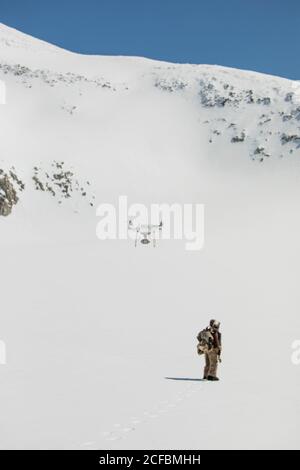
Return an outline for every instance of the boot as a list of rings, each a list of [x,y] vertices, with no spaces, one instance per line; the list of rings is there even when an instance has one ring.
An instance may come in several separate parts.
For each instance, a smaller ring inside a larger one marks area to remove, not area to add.
[[[219,379],[220,378],[209,375],[207,378],[207,380],[212,381],[219,381]]]

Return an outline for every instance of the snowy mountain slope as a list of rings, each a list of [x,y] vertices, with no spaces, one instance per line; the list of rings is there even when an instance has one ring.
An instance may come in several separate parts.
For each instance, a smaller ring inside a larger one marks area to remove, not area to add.
[[[216,66],[167,64],[140,58],[83,56],[65,51],[1,25],[0,32],[0,79],[6,83],[7,103],[0,106],[0,167],[19,197],[9,215],[0,217],[0,234],[3,248],[1,276],[3,313],[0,324],[0,339],[6,342],[7,365],[1,366],[1,448],[299,448],[299,366],[291,364],[292,342],[300,337],[299,300],[299,162],[300,106],[298,82]],[[127,195],[130,203],[205,203],[205,248],[200,252],[186,252],[183,241],[162,240],[158,248],[134,247],[132,240],[99,241],[96,237],[96,208],[101,202],[117,203],[119,195]],[[195,355],[196,335],[212,316],[221,320],[224,334],[224,355],[218,384],[173,379],[202,377],[202,360]]]

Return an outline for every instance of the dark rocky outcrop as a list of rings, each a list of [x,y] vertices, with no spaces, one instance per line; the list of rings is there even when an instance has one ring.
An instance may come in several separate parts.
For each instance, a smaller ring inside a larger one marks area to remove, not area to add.
[[[12,211],[13,206],[17,204],[18,200],[17,192],[13,184],[12,178],[6,173],[0,170],[0,216],[8,216]]]

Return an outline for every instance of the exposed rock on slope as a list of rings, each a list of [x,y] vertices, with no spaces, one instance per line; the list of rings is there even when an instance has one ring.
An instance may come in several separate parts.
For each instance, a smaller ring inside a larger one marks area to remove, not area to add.
[[[11,169],[9,173],[7,173],[0,169],[0,216],[8,216],[12,211],[13,206],[17,204],[18,200],[17,192],[15,188],[15,185],[22,191],[25,187],[21,180],[17,176]]]

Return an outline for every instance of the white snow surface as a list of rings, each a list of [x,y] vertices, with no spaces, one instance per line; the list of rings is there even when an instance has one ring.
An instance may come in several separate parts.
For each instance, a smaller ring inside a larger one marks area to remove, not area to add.
[[[63,50],[0,24],[0,80],[5,81],[7,102],[0,106],[0,167],[6,171],[13,167],[25,186],[11,215],[0,218],[1,256],[1,299],[0,338],[6,345],[7,365],[0,365],[0,449],[299,449],[300,366],[291,362],[293,340],[300,339],[299,243],[300,235],[300,163],[299,136],[300,116],[299,83],[262,74],[209,65],[171,64],[141,58],[80,55]],[[163,240],[156,249],[149,246],[135,248],[131,240],[99,241],[96,237],[96,207],[103,202],[117,203],[119,195],[127,195],[130,203],[205,203],[205,245],[202,251],[187,252],[183,241]],[[32,178],[35,165],[47,173],[54,160],[65,164],[83,184],[90,182],[85,198],[78,193],[59,204],[59,198],[35,189]],[[223,361],[219,368],[220,383],[202,382],[203,359],[196,355],[196,335],[212,318],[220,320],[223,337]],[[230,139],[245,132],[245,141],[232,143]],[[282,144],[282,134],[292,139]]]

